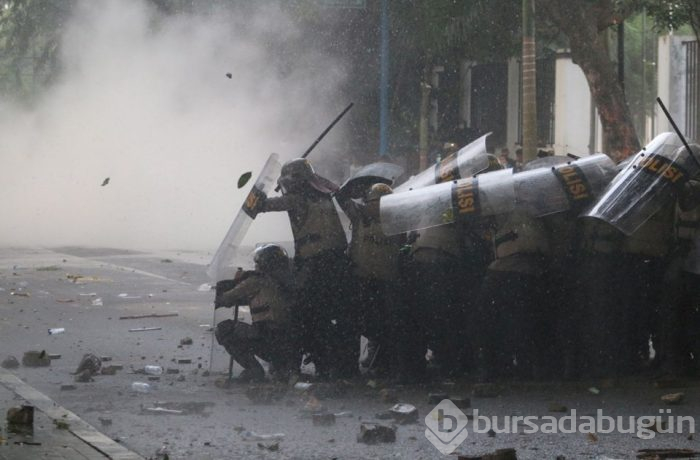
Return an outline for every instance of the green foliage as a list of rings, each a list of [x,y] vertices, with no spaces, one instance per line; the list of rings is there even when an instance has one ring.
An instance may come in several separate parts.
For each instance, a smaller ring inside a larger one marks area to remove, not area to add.
[[[662,30],[669,30],[678,29],[686,25],[691,27],[695,34],[696,38],[700,39],[700,1],[696,0],[645,0],[644,5],[647,9],[648,14],[653,18],[657,27]]]

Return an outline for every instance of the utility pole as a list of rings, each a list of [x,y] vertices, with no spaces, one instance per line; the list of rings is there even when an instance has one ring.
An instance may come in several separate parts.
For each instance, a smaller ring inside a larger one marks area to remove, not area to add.
[[[522,0],[523,33],[522,42],[522,134],[523,156],[525,162],[532,160],[536,158],[537,150],[537,122],[536,99],[536,60],[534,20],[534,16],[535,0]]]
[[[424,77],[422,82],[421,80],[421,96],[419,122],[419,167],[418,171],[422,171],[428,168],[429,138],[429,121],[430,99],[431,87],[427,82],[427,68],[424,72]]]
[[[380,114],[379,118],[380,126],[380,132],[379,153],[381,157],[388,153],[389,133],[389,69],[389,23],[388,0],[381,0],[380,36],[380,80],[379,84],[380,100]]]

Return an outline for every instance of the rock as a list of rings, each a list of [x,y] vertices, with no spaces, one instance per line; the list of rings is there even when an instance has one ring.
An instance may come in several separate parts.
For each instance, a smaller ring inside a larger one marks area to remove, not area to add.
[[[202,376],[204,377],[208,377],[210,376],[210,372],[207,370],[206,370],[202,372]]]
[[[48,355],[45,351],[28,351],[24,353],[22,360],[22,364],[27,367],[46,367],[51,365],[51,361]]]
[[[176,368],[167,368],[166,370],[166,374],[172,374],[170,375],[179,374],[180,372],[180,370]]]
[[[49,354],[49,359],[52,360],[56,360],[61,359],[62,355],[60,354]]]
[[[302,409],[303,412],[310,413],[318,413],[324,411],[325,409],[323,405],[315,396],[311,396]]]
[[[180,340],[180,345],[192,345],[193,343],[193,339],[190,337],[186,337]]]
[[[112,420],[111,418],[103,417],[98,417],[98,419],[100,422],[102,426],[111,426],[112,424]]]
[[[417,408],[415,406],[408,404],[396,404],[389,410],[396,421],[400,424],[408,424],[417,422],[419,416]]]
[[[279,442],[274,442],[276,443],[269,444],[257,443],[258,448],[265,450],[267,450],[273,452],[279,451]]]
[[[396,431],[395,427],[374,423],[362,423],[360,427],[360,432],[357,438],[357,442],[368,444],[388,443],[392,443],[396,441]]]
[[[115,375],[120,368],[120,366],[110,365],[101,368],[101,374],[104,375]]]
[[[109,356],[101,356],[100,359],[103,362],[108,362],[112,361],[113,358]]]
[[[381,390],[380,391],[380,396],[383,402],[388,403],[397,403],[398,401],[398,397],[396,391],[396,390],[389,388],[385,388]]]
[[[89,372],[93,375],[98,374],[101,368],[102,364],[101,359],[92,353],[88,353],[83,356],[74,374],[79,374],[85,371]]]
[[[448,394],[444,393],[429,393],[428,398],[428,404],[435,405],[439,404],[442,400],[449,399],[450,399]]]
[[[92,370],[89,369],[85,369],[79,373],[75,375],[74,379],[76,382],[83,383],[92,382],[94,378],[92,378],[94,374]]]
[[[662,396],[661,399],[664,403],[671,405],[677,405],[682,403],[686,395],[682,392],[677,392],[679,393],[675,393],[667,394]]]
[[[8,357],[4,359],[0,365],[2,368],[9,369],[14,369],[18,368],[20,364],[16,357],[12,356],[8,356]]]
[[[192,363],[192,359],[190,358],[179,358],[176,360],[177,364],[190,364]]]
[[[332,413],[325,414],[312,414],[312,422],[314,426],[328,426],[335,425],[336,421],[335,415]]]
[[[179,382],[184,382],[186,379],[184,375],[180,375],[176,380]],[[216,381],[215,384],[216,386]]]
[[[76,390],[77,387],[75,385],[69,384],[62,384],[60,388],[61,391],[71,391]]]
[[[489,429],[487,433],[488,436],[492,438],[496,437],[496,433],[493,429]]]
[[[34,415],[34,407],[29,405],[24,405],[20,407],[12,407],[7,410],[6,419],[9,426],[20,428],[27,428],[31,429],[33,427]]]

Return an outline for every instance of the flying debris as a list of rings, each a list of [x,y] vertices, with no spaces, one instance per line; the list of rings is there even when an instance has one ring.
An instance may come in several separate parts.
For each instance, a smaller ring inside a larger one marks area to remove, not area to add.
[[[109,184],[110,178],[108,177],[104,179],[101,185],[102,186],[104,187],[105,186]]]
[[[237,184],[237,186],[239,189],[245,186],[248,182],[252,176],[252,172],[248,171],[250,172],[243,173],[239,178]]]
[[[228,72],[230,73],[226,73],[226,75],[230,80],[232,77],[232,73]]]

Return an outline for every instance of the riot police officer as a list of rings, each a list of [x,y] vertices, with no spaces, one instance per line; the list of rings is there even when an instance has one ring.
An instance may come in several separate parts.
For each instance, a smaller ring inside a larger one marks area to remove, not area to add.
[[[319,375],[334,375],[347,376],[357,370],[357,352],[353,338],[352,320],[346,298],[344,274],[347,267],[345,252],[347,241],[332,199],[332,193],[338,189],[333,183],[315,173],[313,168],[307,160],[298,157],[283,164],[278,182],[283,196],[261,199],[257,212],[286,211],[289,216],[295,244],[294,262],[299,290],[299,321],[305,349],[310,354]]]
[[[243,369],[238,381],[247,382],[264,380],[265,374],[263,368],[256,358],[258,356],[271,364],[271,371],[274,377],[285,381],[291,373],[297,372],[301,358],[292,327],[291,316],[294,303],[294,292],[289,260],[286,251],[278,245],[271,244],[256,248],[254,255],[255,270],[242,273],[236,282],[235,287],[218,295],[215,300],[215,308],[245,304],[250,307],[252,324],[230,319],[220,322],[215,331],[216,339]]]

